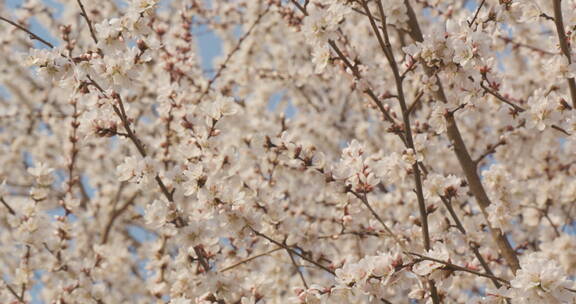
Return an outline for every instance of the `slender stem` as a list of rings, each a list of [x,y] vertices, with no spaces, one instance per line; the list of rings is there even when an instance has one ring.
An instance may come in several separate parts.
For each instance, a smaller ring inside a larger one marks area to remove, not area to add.
[[[451,216],[455,222],[458,229],[465,235],[467,233],[459,218],[453,208],[451,200],[452,199],[441,196],[440,197],[445,206],[448,210]],[[494,275],[490,267],[483,257],[479,251],[479,245],[473,242],[469,242],[469,247],[472,251],[484,269],[487,274]],[[500,288],[501,284],[496,280],[492,279],[492,281],[496,288]]]
[[[362,77],[356,66],[353,65],[340,49],[334,41],[329,40],[329,44],[333,50],[337,53],[338,57],[342,60],[347,67],[353,74],[356,79],[361,79]],[[382,102],[370,88],[367,88],[363,93],[367,94],[372,100],[376,105],[383,115],[386,120],[395,125],[395,120],[385,108]],[[403,134],[397,133],[401,140],[406,144],[406,141]]]
[[[308,15],[307,12],[306,8],[299,3],[298,0],[291,0],[292,3],[302,12],[307,16]]]
[[[383,38],[377,26],[366,1],[362,1],[362,4],[371,24],[372,28],[387,59],[394,75],[398,98],[402,112],[406,143],[407,147],[415,151],[413,140],[409,113],[405,98],[402,81],[396,61],[395,61],[393,52],[388,34],[386,20],[381,0],[377,1],[380,14]],[[417,161],[412,167],[416,187],[416,191],[422,227],[423,243],[426,250],[430,250],[430,240],[427,213],[423,193],[420,168]]]
[[[496,148],[497,148],[502,145],[503,145],[507,144],[505,140],[501,140],[496,143],[497,144],[491,145],[489,145],[487,150],[477,158],[473,161],[477,165],[485,158],[490,155],[496,152]]]
[[[544,216],[552,227],[557,237],[560,237],[561,235],[557,226],[552,220],[549,215],[547,211],[544,214]]]
[[[492,95],[498,99],[499,100],[507,104],[513,108],[515,110],[519,112],[524,112],[525,110],[524,108],[515,104],[507,99],[497,92],[485,86],[483,82],[480,82],[480,86],[484,89],[484,91]]]
[[[398,243],[400,247],[404,248],[404,245],[395,233],[393,233],[391,229],[390,229],[379,215],[372,207],[369,203],[367,197],[366,193],[362,193],[364,194],[362,195],[354,191],[351,191],[351,193],[361,200],[361,201],[369,210],[372,214],[377,220],[384,228],[387,233]]]
[[[252,231],[258,236],[262,237],[276,245],[300,257],[306,261],[335,276],[335,272],[329,268],[311,259],[296,251],[284,244],[275,240],[268,236],[256,230],[249,226],[248,226],[251,231]]]
[[[230,270],[239,266],[247,263],[260,257],[266,256],[269,255],[269,254],[277,251],[283,249],[282,247],[278,247],[260,254],[255,255],[238,262],[234,264],[224,268],[219,271],[220,272],[224,272]]]
[[[499,35],[497,37],[505,42],[505,43],[512,44],[514,48],[517,48],[522,47],[544,55],[549,55],[554,56],[558,54],[556,53],[550,52],[527,44],[516,42],[513,40],[511,38]]]
[[[0,15],[0,20],[4,21],[12,25],[25,32],[29,34],[32,39],[35,39],[41,42],[47,46],[51,48],[55,48],[54,47],[51,43],[47,41],[30,31],[24,27],[12,21],[1,16]]]
[[[143,145],[130,126],[130,121],[127,116],[120,94],[113,94],[118,103],[119,106],[113,105],[113,109],[114,111],[120,119],[126,132],[126,136],[131,140],[136,147],[142,157],[146,157],[147,154]],[[174,203],[173,195],[174,191],[169,191],[158,174],[157,176],[156,174],[155,179],[161,190],[163,194],[169,202]],[[106,91],[94,80],[89,76],[87,76],[91,84],[95,87],[105,96],[107,96]]]
[[[350,61],[340,49],[333,39],[328,41],[331,48],[335,51],[338,56],[340,60],[342,60],[348,69],[352,72],[354,77],[359,80],[363,77],[357,67],[350,62]],[[395,125],[395,120],[385,108],[383,104],[371,88],[367,88],[363,93],[367,94],[372,100],[383,114],[385,119],[391,123]],[[401,133],[396,133],[405,144],[407,143],[404,137]],[[304,8],[297,6],[306,17],[308,15]]]
[[[447,130],[448,136],[454,147],[454,151],[459,161],[468,182],[470,190],[474,196],[483,214],[492,237],[504,258],[515,274],[520,267],[516,253],[503,233],[499,228],[493,228],[488,219],[488,215],[486,210],[491,203],[482,184],[477,172],[477,164],[471,159],[464,142],[459,132],[453,112],[448,112],[445,116],[447,123]]]
[[[4,282],[7,288],[12,295],[21,303],[25,303],[23,295],[18,295],[18,294],[6,281]]]
[[[205,89],[197,100],[199,101],[203,99],[209,92],[212,86],[216,80],[220,77],[235,53],[239,51],[243,43],[247,37],[251,34],[254,29],[261,21],[264,16],[270,11],[272,5],[268,5],[264,11],[259,14],[254,22],[242,37],[241,36],[236,45],[232,51],[228,54],[224,61],[219,67],[214,76],[209,80],[207,85]]]
[[[568,132],[564,129],[556,125],[551,125],[551,129],[552,128],[558,131],[559,131],[568,136],[569,136],[572,134]]]
[[[469,27],[471,27],[474,23],[477,18],[478,15],[481,9],[485,3],[486,0],[482,0],[482,1],[476,10],[475,14],[474,15],[472,20],[468,22]]]
[[[441,200],[446,208],[449,212],[455,223],[457,228],[464,234],[466,234],[466,231],[464,227],[458,217],[452,205],[452,202],[450,198],[446,198],[445,196],[440,195]]]
[[[562,53],[567,57],[568,64],[572,63],[571,53],[570,46],[568,42],[564,28],[563,19],[562,13],[561,0],[552,0],[553,4],[554,14],[554,21],[556,28],[560,46]],[[576,80],[573,78],[568,78],[567,80],[572,100],[573,105],[576,109]]]
[[[511,285],[509,281],[496,276],[484,273],[479,272],[468,268],[453,264],[449,262],[444,261],[430,257],[420,254],[413,252],[404,252],[410,255],[416,256],[423,260],[427,260],[439,263],[445,265],[447,269],[455,271],[461,271],[470,273],[479,276],[499,281],[507,285]]]
[[[127,137],[133,142],[142,157],[146,157],[147,154],[143,145],[130,126],[130,122],[128,118],[120,95],[115,93],[115,98],[118,102],[118,106],[113,105],[113,109],[114,111],[120,119],[126,132]],[[173,196],[173,191],[169,191],[158,174],[157,176],[156,174],[155,179],[161,190],[163,194],[170,202],[174,203]],[[89,76],[87,77],[91,82],[102,94],[106,95],[105,90],[95,81]]]
[[[494,276],[494,275],[490,267],[482,255],[479,250],[479,245],[472,243],[469,246],[484,269],[486,273],[492,276]],[[497,279],[491,278],[492,283],[493,283],[496,288],[500,288],[502,286],[501,285]]]
[[[306,289],[310,288],[309,287],[303,274],[301,270],[299,265],[296,262],[292,253],[288,250],[286,250],[291,260],[291,261],[299,275],[303,284]]]
[[[101,244],[106,244],[108,240],[110,232],[116,219],[123,213],[127,210],[129,206],[133,204],[136,198],[139,194],[137,191],[132,197],[130,197],[124,205],[118,209],[112,211],[109,219],[107,224],[106,224],[102,239]]]
[[[418,105],[422,99],[423,94],[424,96],[424,91],[422,90],[418,92],[415,98],[415,99],[408,109],[407,114],[410,115]]]
[[[493,239],[510,268],[514,274],[520,267],[517,255],[506,237],[501,230],[492,228],[487,218],[486,208],[491,204],[490,200],[487,195],[476,171],[477,167],[476,163],[471,159],[464,142],[457,127],[453,112],[448,112],[445,116],[447,124],[448,136],[453,144],[455,153],[458,159],[466,177],[471,191],[476,199],[485,218]],[[409,0],[405,0],[405,4],[409,18],[408,22],[411,37],[416,41],[423,42],[423,36],[413,9],[410,4]],[[444,92],[440,79],[436,76],[436,81],[439,87],[436,98],[447,104],[447,98]],[[433,70],[425,69],[429,76],[433,74]]]
[[[0,201],[8,210],[11,215],[15,215],[16,213],[14,209],[8,204],[4,198],[5,197],[0,197]]]
[[[403,86],[403,78],[400,74],[399,69],[394,57],[393,49],[392,49],[386,23],[386,16],[384,12],[382,1],[378,0],[377,5],[379,10],[381,22],[381,27],[384,38],[380,35],[380,31],[370,11],[367,1],[363,0],[362,3],[365,11],[368,17],[373,30],[378,40],[384,54],[387,59],[394,76],[398,98],[402,112],[404,127],[404,134],[406,146],[416,152],[413,140],[410,119],[410,111],[407,106]],[[414,178],[421,223],[424,247],[427,251],[431,248],[430,241],[428,219],[428,214],[423,193],[422,183],[419,162],[412,164],[412,170],[414,173]],[[430,287],[430,293],[434,304],[440,303],[440,299],[434,281],[428,280]]]
[[[77,2],[80,8],[82,13],[81,14],[87,22],[91,36],[95,43],[97,44],[98,42],[92,23],[87,14],[84,6],[81,0],[77,0]]]

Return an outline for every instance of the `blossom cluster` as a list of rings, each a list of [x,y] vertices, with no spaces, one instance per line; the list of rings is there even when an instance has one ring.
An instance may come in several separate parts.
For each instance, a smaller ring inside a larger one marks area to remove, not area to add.
[[[279,303],[576,303],[576,210],[576,0],[479,1],[349,0],[220,0],[40,1],[28,0],[16,5],[0,4],[0,55],[0,120],[0,303],[162,303],[185,304],[233,303],[248,304]],[[220,53],[205,50],[207,40],[218,41]]]

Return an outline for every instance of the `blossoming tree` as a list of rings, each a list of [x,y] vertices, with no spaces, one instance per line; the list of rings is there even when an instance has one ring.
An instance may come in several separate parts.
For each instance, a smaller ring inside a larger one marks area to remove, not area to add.
[[[576,0],[228,0],[116,1],[60,0],[62,12],[37,0],[26,0],[15,10],[0,4],[0,63],[1,69],[0,152],[0,303],[576,303],[576,240],[574,236],[576,193]],[[204,70],[197,40],[208,31],[220,37],[224,54],[216,59],[213,70]]]

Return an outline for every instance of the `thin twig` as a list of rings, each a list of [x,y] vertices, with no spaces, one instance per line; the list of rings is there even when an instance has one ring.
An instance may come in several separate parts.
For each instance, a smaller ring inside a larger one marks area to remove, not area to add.
[[[458,217],[452,205],[452,201],[451,198],[448,198],[442,195],[438,195],[446,208],[449,212],[455,223],[458,230],[459,230],[464,234],[466,234],[466,231],[464,227]]]
[[[403,86],[403,78],[400,74],[398,66],[395,60],[387,28],[386,16],[383,7],[382,0],[378,0],[377,4],[380,14],[383,39],[369,8],[367,0],[363,0],[362,5],[368,17],[373,30],[378,40],[384,54],[387,59],[394,76],[395,83],[399,102],[402,112],[404,127],[405,146],[415,151],[415,148],[413,140],[409,113],[405,97]],[[422,180],[419,162],[417,162],[411,166],[414,173],[414,178],[422,231],[422,239],[424,247],[427,251],[431,248],[428,221],[428,214],[424,197],[422,185]],[[430,295],[434,304],[440,304],[440,299],[434,282],[431,278],[428,282],[430,286]]]
[[[81,10],[81,14],[87,22],[91,36],[95,43],[97,44],[98,42],[92,23],[87,14],[84,6],[81,0],[77,0],[77,2]]]
[[[236,45],[232,51],[228,54],[224,61],[219,67],[215,75],[209,80],[207,85],[205,89],[197,100],[199,101],[203,99],[210,91],[212,86],[216,80],[220,77],[235,53],[239,51],[242,45],[245,40],[252,32],[256,26],[260,23],[262,19],[271,9],[271,5],[268,5],[265,10],[258,14],[257,18],[254,22],[246,32],[238,41]]]
[[[18,295],[18,293],[7,283],[9,282],[4,281],[5,284],[10,293],[21,303],[25,303],[23,296]]]
[[[35,39],[41,42],[47,46],[51,48],[54,48],[54,46],[49,42],[30,31],[24,27],[12,21],[1,16],[0,15],[0,20],[4,21],[10,24],[27,33],[30,35],[31,39]]]
[[[292,253],[288,250],[286,250],[286,251],[290,258],[292,263],[293,264],[301,279],[305,288],[308,289],[309,287],[303,274],[301,270],[299,265],[296,262]]]
[[[306,16],[308,15],[306,8],[299,3],[298,0],[291,0],[292,3]]]
[[[15,215],[16,213],[12,207],[5,201],[4,197],[0,197],[0,201],[8,210],[11,215]]]
[[[120,94],[114,94],[114,99],[117,100],[118,106],[113,105],[113,109],[114,111],[120,119],[125,130],[127,136],[134,144],[142,157],[146,157],[147,155],[143,145],[130,126],[130,121],[127,116]],[[169,191],[162,180],[159,175],[155,175],[155,179],[160,188],[163,194],[168,200],[169,202],[174,203],[173,196],[174,191]],[[104,96],[107,96],[106,91],[94,80],[89,76],[87,76],[93,86],[97,88]]]
[[[486,209],[491,205],[491,201],[488,196],[477,173],[477,164],[471,158],[457,126],[454,114],[449,112],[445,116],[447,123],[447,133],[453,145],[455,153],[457,157],[468,182],[469,188],[476,200],[486,221],[491,234],[501,253],[508,264],[514,273],[521,268],[516,253],[508,240],[501,230],[492,226],[488,220],[488,215]]]
[[[557,237],[560,237],[561,235],[559,230],[557,226],[552,220],[549,215],[547,211],[544,214],[544,216],[552,227]]]
[[[405,98],[402,81],[397,64],[394,57],[387,29],[386,18],[381,0],[377,0],[377,4],[381,16],[382,36],[372,15],[367,2],[362,0],[362,4],[371,24],[373,30],[378,40],[382,50],[387,59],[394,76],[398,98],[402,112],[404,127],[404,136],[406,140],[406,147],[415,150],[413,140],[409,113]],[[423,244],[426,250],[430,249],[430,240],[427,213],[423,193],[420,168],[417,162],[412,167],[414,174],[414,178],[416,186],[416,191],[422,227],[423,240]]]
[[[282,247],[278,247],[260,254],[255,255],[247,258],[234,264],[224,268],[219,271],[221,274],[221,272],[225,272],[232,269],[244,264],[245,264],[260,257],[266,256],[269,255],[269,254],[277,251],[283,249]]]
[[[496,143],[497,144],[492,145],[492,144],[489,145],[487,150],[477,158],[473,161],[477,165],[486,157],[496,152],[496,148],[507,143],[506,142],[505,140],[501,140]]]
[[[396,243],[404,249],[404,245],[395,233],[392,232],[392,231],[379,215],[372,207],[368,201],[366,194],[367,193],[363,193],[363,195],[351,190],[350,192],[355,196],[367,207],[370,212],[384,228],[387,233],[394,239]]]
[[[551,129],[552,128],[563,133],[568,136],[569,136],[572,134],[570,133],[564,129],[556,125],[551,125]]]
[[[337,45],[333,40],[329,40],[329,44],[333,50],[337,53],[338,57],[342,60],[348,69],[352,72],[354,77],[359,81],[362,77],[357,67],[353,65],[340,49]],[[372,100],[383,115],[386,120],[393,124],[396,124],[395,120],[386,109],[382,102],[370,88],[367,88],[363,93],[367,94]],[[406,143],[406,141],[403,134],[397,133],[403,142]]]
[[[482,82],[481,80],[480,85],[484,90],[486,92],[492,95],[498,99],[499,100],[507,104],[512,107],[515,111],[520,112],[524,112],[525,110],[524,108],[513,103],[497,92],[489,88],[484,85],[483,80]]]
[[[554,21],[556,28],[559,41],[560,47],[568,62],[568,65],[572,63],[571,53],[570,46],[568,42],[564,28],[563,19],[562,13],[561,0],[552,0],[553,4],[554,12]],[[576,82],[575,78],[568,78],[567,80],[572,100],[573,107],[576,107]]]
[[[129,206],[133,204],[136,198],[139,194],[139,192],[135,192],[127,201],[124,205],[118,209],[112,211],[109,219],[107,224],[106,224],[102,239],[101,244],[106,244],[108,240],[110,232],[115,221],[119,216],[127,210]]]
[[[511,285],[509,281],[496,276],[484,273],[479,272],[468,268],[456,265],[449,262],[444,261],[423,255],[413,252],[404,252],[407,254],[411,255],[416,256],[423,260],[427,260],[439,263],[445,265],[447,269],[455,271],[461,271],[470,273],[479,276],[499,281],[507,285]]]
[[[420,102],[422,98],[423,94],[424,96],[424,91],[422,90],[420,91],[419,91],[413,102],[408,109],[407,114],[408,115],[409,115],[413,112],[416,107]]]
[[[268,236],[260,232],[249,226],[247,227],[252,231],[258,236],[262,237],[276,245],[283,248],[300,257],[306,261],[316,266],[333,275],[335,275],[335,272],[329,268],[311,259],[296,251],[284,244],[275,240]]]
[[[474,15],[472,20],[471,21],[467,21],[470,28],[473,25],[478,15],[486,0],[482,0],[482,1],[478,7]]]
[[[452,205],[451,199],[444,196],[440,195],[440,197],[445,206],[448,210],[452,218],[456,224],[456,227],[460,230],[462,234],[466,235],[467,233],[465,229],[455,211]],[[479,250],[479,245],[473,242],[469,242],[469,247],[472,251],[484,269],[487,274],[494,275],[490,267],[481,254]],[[492,279],[492,281],[496,288],[500,288],[501,284],[496,280]]]
[[[542,54],[549,55],[553,56],[558,54],[556,53],[550,52],[533,46],[526,44],[513,41],[511,38],[499,35],[500,36],[496,36],[501,39],[505,42],[513,45],[514,48],[517,48],[522,47],[533,51]]]

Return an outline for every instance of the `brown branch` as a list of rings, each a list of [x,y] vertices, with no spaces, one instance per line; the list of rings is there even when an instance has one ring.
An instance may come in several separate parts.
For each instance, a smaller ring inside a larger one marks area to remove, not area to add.
[[[400,247],[404,248],[404,245],[395,233],[392,232],[392,231],[379,215],[372,207],[368,201],[366,193],[362,195],[352,190],[349,191],[360,200],[367,208],[370,212],[384,228],[387,233],[396,241]]]
[[[74,175],[74,171],[77,158],[79,152],[79,148],[77,146],[78,139],[77,136],[78,127],[81,125],[78,119],[80,115],[78,111],[77,101],[74,97],[71,101],[72,107],[73,107],[71,128],[72,128],[71,134],[69,140],[71,143],[70,154],[70,162],[67,167],[68,167],[68,176],[67,187],[66,192],[72,195],[72,190],[74,185],[78,182],[78,178]],[[80,204],[84,207],[86,205]]]
[[[249,226],[248,227],[249,229],[258,236],[264,238],[274,244],[300,257],[306,261],[331,274],[335,276],[335,272],[329,268],[311,259],[296,251],[284,244],[275,240],[268,236],[260,232]]]
[[[232,51],[228,54],[224,61],[219,67],[215,75],[209,80],[207,85],[205,89],[197,100],[199,101],[203,99],[209,92],[212,86],[216,80],[220,77],[235,53],[239,51],[243,43],[247,37],[251,34],[255,27],[259,24],[262,19],[271,9],[271,5],[268,5],[265,10],[258,14],[257,18],[254,22],[246,32],[238,41],[236,45]]]
[[[453,113],[449,112],[445,114],[447,123],[447,130],[448,136],[454,147],[454,151],[457,157],[468,182],[469,188],[476,200],[484,216],[493,239],[507,263],[511,268],[514,274],[520,267],[517,255],[504,234],[499,228],[493,228],[488,220],[488,215],[486,210],[491,203],[482,184],[477,172],[477,164],[471,159],[464,142],[458,129],[456,121]]]
[[[505,140],[501,140],[496,143],[497,144],[491,145],[493,144],[488,145],[487,150],[477,158],[473,162],[477,165],[486,157],[496,152],[496,148],[507,143],[506,142]]]
[[[114,92],[112,98],[116,100],[119,106],[113,105],[113,109],[114,111],[120,119],[124,128],[126,132],[126,136],[131,140],[136,147],[142,157],[146,157],[147,155],[143,145],[130,126],[130,121],[127,115],[120,95]],[[169,202],[174,203],[173,196],[174,190],[170,191],[168,189],[163,182],[159,175],[155,175],[155,179],[161,190],[163,194]],[[108,97],[105,90],[94,80],[88,75],[87,77],[92,85],[98,89],[104,96]]]
[[[81,0],[77,0],[77,2],[81,10],[81,16],[83,16],[87,23],[89,28],[90,33],[92,38],[97,45],[98,41],[92,23],[87,14],[84,6]]]
[[[486,0],[482,0],[482,1],[478,7],[474,15],[472,20],[467,22],[470,28],[472,26],[477,18],[478,15],[481,9],[485,3]]]
[[[376,105],[383,115],[386,120],[394,124],[395,120],[394,119],[386,109],[383,104],[380,100],[371,89],[367,89],[364,93],[368,95]],[[402,141],[405,142],[405,140],[403,136],[401,136]]]
[[[507,104],[512,107],[515,111],[520,112],[524,112],[525,110],[524,108],[515,104],[507,99],[496,91],[493,90],[489,88],[484,85],[483,80],[482,82],[481,80],[480,85],[484,90],[486,92],[495,97],[499,100]]]
[[[277,248],[267,251],[263,253],[252,256],[245,259],[234,264],[224,268],[219,271],[220,272],[224,272],[230,270],[239,266],[247,263],[260,257],[262,257],[270,254],[279,250],[284,249],[281,247],[277,247]]]
[[[485,210],[491,203],[484,189],[476,170],[477,166],[470,157],[464,142],[457,127],[453,112],[448,112],[445,116],[448,132],[448,136],[454,145],[454,151],[466,176],[470,189],[479,205],[486,220],[493,239],[514,274],[520,267],[516,253],[500,229],[493,229],[487,219],[487,215]],[[423,36],[413,9],[410,4],[409,0],[404,0],[409,18],[408,22],[411,37],[416,41],[423,42]],[[440,79],[436,76],[436,81],[439,87],[436,97],[443,102],[447,104],[447,98],[444,92]],[[433,74],[433,70],[425,69],[429,76]]]
[[[572,134],[570,133],[564,129],[556,125],[551,125],[551,129],[552,128],[563,133],[568,136],[569,136]]]
[[[414,110],[418,104],[420,104],[421,99],[424,94],[424,91],[422,90],[420,91],[419,91],[413,102],[408,109],[407,114],[408,115],[410,115]]]
[[[560,237],[561,235],[559,230],[556,224],[553,222],[548,213],[546,209],[546,213],[545,211],[544,216],[552,227],[557,237]]]
[[[298,0],[291,0],[291,1],[305,16],[309,16],[308,15],[306,8],[299,3]]]
[[[404,131],[405,145],[409,148],[415,151],[412,134],[410,119],[410,115],[405,98],[403,86],[403,78],[400,74],[398,66],[393,53],[387,28],[386,17],[383,7],[382,0],[378,0],[377,4],[380,15],[383,38],[370,11],[367,0],[363,0],[362,4],[371,24],[373,30],[378,40],[384,54],[387,59],[394,76],[395,83],[399,102],[401,107],[404,126]],[[424,249],[428,250],[431,248],[430,241],[428,221],[428,214],[424,197],[423,192],[420,167],[417,161],[412,167],[416,189],[416,193],[420,215]],[[434,281],[428,280],[430,287],[430,292],[433,303],[436,304],[441,303]]]
[[[452,205],[452,201],[451,198],[443,196],[444,195],[439,195],[440,198],[446,208],[449,212],[455,223],[457,228],[462,234],[466,234],[466,231],[464,227],[458,217]]]
[[[18,294],[5,280],[4,282],[5,284],[10,293],[21,303],[25,303],[23,295],[18,295]]]
[[[497,37],[507,43],[512,44],[514,48],[516,48],[523,47],[538,53],[547,55],[551,55],[553,56],[558,54],[551,52],[550,52],[533,46],[513,41],[511,38],[499,35]]]
[[[0,20],[4,21],[12,25],[25,32],[29,34],[31,39],[33,39],[37,40],[41,42],[47,46],[51,48],[55,48],[54,47],[51,43],[47,41],[30,31],[24,27],[12,21],[1,16],[0,15]]]
[[[484,258],[479,251],[479,245],[474,243],[470,243],[469,246],[484,269],[486,273],[492,276],[494,276],[493,272],[492,272],[490,267]],[[502,286],[501,285],[498,280],[497,280],[493,278],[491,280],[492,282],[496,288],[500,288]],[[506,302],[510,303],[509,301]]]
[[[294,265],[295,269],[298,273],[303,284],[306,289],[310,288],[309,287],[303,274],[301,270],[299,265],[296,262],[292,253],[288,250],[286,250],[286,251],[290,258],[293,265]]]
[[[448,210],[452,218],[456,224],[456,226],[462,234],[466,235],[467,233],[465,229],[455,211],[452,205],[451,197],[448,197],[440,195],[440,197],[445,206]],[[479,251],[479,245],[473,242],[469,242],[469,247],[472,251],[484,269],[487,274],[494,275],[490,267],[483,257]],[[492,281],[496,288],[500,288],[501,284],[496,280],[492,279]]]
[[[193,248],[197,256],[197,260],[203,268],[205,272],[209,272],[211,268],[210,267],[206,252],[203,246],[201,245],[196,245],[198,246],[194,246]]]
[[[4,197],[0,197],[0,201],[8,210],[11,215],[16,215],[16,213],[14,209],[5,201]]]
[[[350,70],[353,74],[356,79],[361,79],[361,75],[357,67],[351,63],[348,59],[333,40],[329,40],[328,42],[331,48],[336,52],[338,56]],[[384,116],[386,120],[392,123],[395,123],[393,118],[390,115],[376,95],[369,87],[368,89],[362,93],[365,93],[372,99]],[[308,15],[304,7],[298,5],[296,6],[305,16],[309,16]],[[403,142],[406,140],[400,135]],[[307,0],[306,4],[309,2]],[[292,1],[298,1],[294,0]]]
[[[496,276],[485,273],[483,273],[464,267],[448,262],[437,259],[423,255],[413,252],[404,252],[410,255],[416,256],[422,260],[427,260],[431,261],[445,265],[448,270],[457,271],[461,271],[470,273],[479,276],[487,278],[501,282],[507,285],[511,285],[509,281]]]
[[[346,66],[352,72],[354,77],[358,80],[362,78],[362,76],[359,71],[357,67],[353,65],[350,61],[344,54],[333,40],[328,40],[329,44],[333,50],[337,53],[339,59],[343,61]],[[383,115],[386,120],[393,124],[396,124],[395,120],[386,109],[383,104],[373,91],[368,87],[363,93],[367,94],[372,100]],[[397,133],[403,142],[406,143],[406,141],[404,137],[401,133]]]
[[[411,128],[410,117],[403,88],[402,79],[399,72],[398,66],[395,60],[387,29],[386,18],[381,0],[377,1],[379,11],[381,18],[381,22],[383,38],[382,37],[366,1],[362,1],[362,4],[371,24],[372,28],[387,59],[394,76],[398,98],[402,112],[404,127],[404,135],[406,146],[415,151]],[[429,231],[426,207],[423,193],[420,168],[417,162],[412,167],[416,187],[416,191],[422,227],[423,240],[423,244],[426,250],[430,250],[430,242]]]
[[[135,192],[127,201],[124,205],[118,209],[112,211],[109,219],[107,225],[106,223],[105,228],[102,239],[101,244],[106,244],[108,240],[111,230],[116,219],[123,213],[127,210],[129,206],[133,204],[136,198],[139,194],[139,192]]]
[[[561,0],[552,0],[553,4],[554,12],[554,21],[556,28],[559,41],[560,47],[563,53],[567,57],[568,64],[572,64],[570,46],[564,30],[563,18],[562,13]],[[568,78],[567,80],[572,100],[573,107],[576,107],[576,80],[573,78]]]

